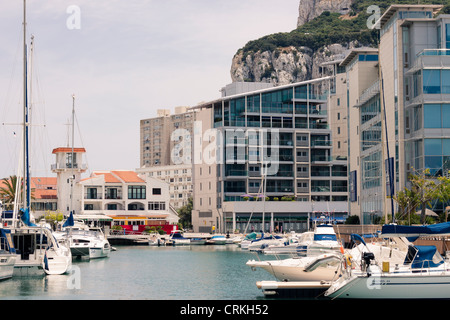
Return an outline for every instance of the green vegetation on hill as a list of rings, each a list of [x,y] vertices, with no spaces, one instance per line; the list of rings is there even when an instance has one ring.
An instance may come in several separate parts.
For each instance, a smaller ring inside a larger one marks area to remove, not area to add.
[[[250,41],[241,49],[244,53],[244,57],[255,52],[273,51],[276,49],[290,46],[299,47],[305,46],[315,51],[325,45],[336,43],[344,44],[356,40],[362,45],[367,46],[373,46],[377,44],[379,36],[378,30],[372,30],[367,27],[367,21],[372,13],[367,13],[367,8],[374,4],[380,7],[382,14],[391,4],[418,4],[417,0],[380,1],[358,0],[354,0],[349,15],[345,17],[338,13],[324,12],[318,17],[294,30],[288,33],[279,33],[268,35],[256,40]],[[441,4],[445,5],[442,13],[450,13],[450,0],[420,0],[419,4]]]

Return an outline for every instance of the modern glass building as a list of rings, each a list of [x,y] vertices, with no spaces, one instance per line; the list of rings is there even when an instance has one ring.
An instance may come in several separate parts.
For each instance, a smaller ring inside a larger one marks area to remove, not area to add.
[[[370,71],[357,73],[358,68],[365,69],[364,64],[368,64],[367,59],[361,57],[362,52],[353,52],[345,59],[349,94],[349,169],[351,177],[350,182],[350,213],[359,215],[364,223],[370,223],[374,217],[392,213],[389,178],[393,182],[394,193],[410,186],[407,178],[410,174],[430,169],[431,176],[447,175],[450,168],[450,90],[449,86],[450,74],[450,15],[437,15],[442,5],[420,5],[393,5],[386,10],[376,25],[380,30],[380,43],[377,54]],[[442,211],[442,204],[435,203],[433,209],[436,213]],[[392,175],[388,171],[387,158],[391,158]]]
[[[202,122],[205,135],[205,122],[210,122],[215,134],[216,160],[214,164],[215,178],[215,206],[206,197],[204,187],[208,181],[201,178],[212,166],[203,162],[194,165],[194,206],[193,221],[198,219],[199,231],[205,231],[212,226],[218,227],[222,231],[243,231],[248,226],[256,230],[262,229],[266,231],[283,230],[304,231],[315,217],[328,216],[337,221],[342,221],[347,212],[348,188],[347,157],[333,157],[332,139],[333,133],[329,124],[329,113],[328,100],[335,92],[335,82],[333,77],[329,77],[310,81],[234,95],[197,107],[206,119]],[[207,147],[205,136],[203,136],[203,153]],[[194,153],[198,154],[198,148],[194,147]]]

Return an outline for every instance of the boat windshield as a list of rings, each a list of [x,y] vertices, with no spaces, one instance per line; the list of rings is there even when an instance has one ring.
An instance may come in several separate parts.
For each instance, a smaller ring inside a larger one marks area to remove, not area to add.
[[[261,235],[254,232],[249,234],[243,239],[246,240],[255,240],[256,238],[261,236]]]
[[[314,241],[337,241],[337,237],[336,234],[315,234],[314,237]]]
[[[444,262],[442,257],[437,250],[435,246],[409,246],[407,254],[405,258],[404,264],[411,264],[411,268],[423,268],[436,267],[440,265]]]

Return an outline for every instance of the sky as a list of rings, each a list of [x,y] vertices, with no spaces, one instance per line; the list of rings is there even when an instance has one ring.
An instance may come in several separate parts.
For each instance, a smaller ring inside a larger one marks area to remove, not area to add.
[[[230,71],[233,55],[248,42],[268,34],[291,31],[296,28],[299,0],[77,0],[27,0],[27,34],[30,92],[31,144],[30,148],[31,174],[36,177],[53,176],[51,165],[55,160],[52,149],[71,145],[72,106],[75,105],[75,147],[83,147],[87,150],[85,161],[89,168],[88,173],[97,170],[134,170],[139,167],[139,120],[155,117],[158,109],[170,109],[173,114],[176,106],[194,106],[201,102],[214,100],[220,97],[219,89],[232,82]],[[4,1],[0,1],[0,178],[17,174],[21,148],[23,112],[23,1]],[[30,42],[34,36],[32,51]]]

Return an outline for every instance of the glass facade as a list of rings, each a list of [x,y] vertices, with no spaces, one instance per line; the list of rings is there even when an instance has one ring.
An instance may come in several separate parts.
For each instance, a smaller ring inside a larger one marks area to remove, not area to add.
[[[450,94],[450,69],[437,70],[439,69],[423,69],[423,94]]]
[[[261,186],[263,156],[262,151],[269,157],[274,157],[278,160],[276,172],[266,175],[266,195],[270,201],[288,196],[298,201],[310,201],[314,199],[332,199],[347,200],[347,171],[346,162],[334,164],[331,155],[331,131],[328,124],[328,111],[327,103],[329,82],[321,80],[296,84],[279,89],[263,90],[259,93],[253,92],[228,99],[224,97],[221,102],[213,103],[213,126],[226,135],[225,164],[219,165],[219,175],[223,193],[222,198],[226,201],[244,201],[244,196],[258,193]],[[228,138],[228,131],[241,130],[242,136]],[[261,138],[261,132],[266,132],[265,138]],[[366,57],[372,61],[375,57]]]

